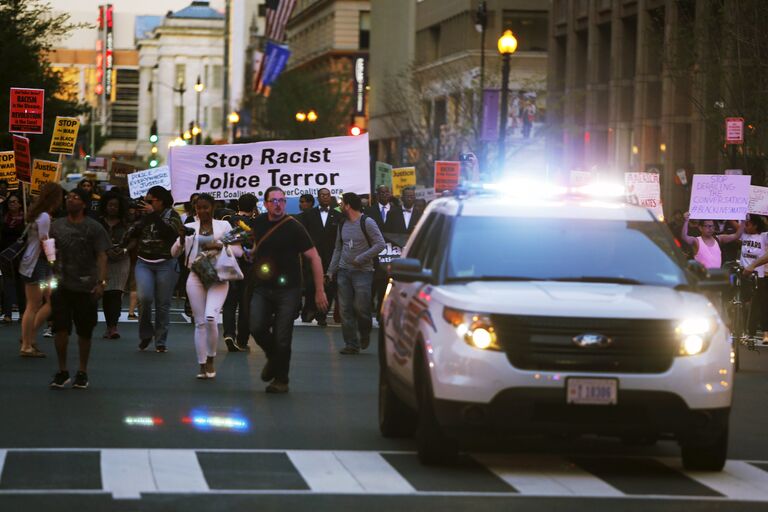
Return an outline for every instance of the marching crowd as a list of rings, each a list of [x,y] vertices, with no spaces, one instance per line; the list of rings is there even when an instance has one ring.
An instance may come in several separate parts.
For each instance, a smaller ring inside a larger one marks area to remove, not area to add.
[[[227,205],[207,194],[193,194],[181,215],[175,210],[172,193],[160,186],[151,187],[143,199],[132,200],[126,190],[115,187],[99,195],[94,183],[86,179],[68,193],[57,183],[46,183],[24,214],[23,199],[0,180],[0,270],[2,274],[2,323],[11,323],[13,307],[18,308],[21,325],[20,357],[46,358],[35,340],[45,324],[44,336],[54,337],[58,368],[49,385],[52,389],[89,387],[88,362],[100,301],[106,325],[103,339],[120,339],[119,323],[125,294],[129,297],[128,319],[138,319],[138,349],[166,353],[172,301],[175,291],[184,296],[194,327],[194,342],[198,364],[197,379],[210,380],[216,378],[215,359],[220,338],[218,320],[222,316],[224,342],[230,352],[248,351],[251,336],[268,358],[260,375],[269,393],[288,392],[293,327],[295,318],[324,327],[335,303],[334,319],[341,324],[345,344],[340,354],[354,355],[369,347],[373,313],[380,305],[386,286],[386,274],[378,259],[389,240],[401,247],[423,213],[425,203],[416,199],[415,188],[407,188],[395,199],[387,186],[378,187],[373,198],[346,192],[338,202],[325,187],[315,196],[301,196],[299,215],[287,215],[285,191],[275,186],[265,191],[262,204],[250,193]],[[70,377],[67,354],[73,326],[77,337],[79,360],[74,378]]]

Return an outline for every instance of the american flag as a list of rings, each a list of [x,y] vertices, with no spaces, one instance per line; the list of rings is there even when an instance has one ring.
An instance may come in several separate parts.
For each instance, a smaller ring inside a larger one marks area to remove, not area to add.
[[[266,3],[267,8],[266,13],[266,34],[267,38],[277,42],[282,42],[285,37],[285,29],[289,18],[295,7],[297,0],[267,0]]]

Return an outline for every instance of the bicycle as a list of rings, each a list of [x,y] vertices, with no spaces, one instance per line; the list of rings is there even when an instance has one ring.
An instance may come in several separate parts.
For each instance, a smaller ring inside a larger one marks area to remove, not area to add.
[[[757,289],[756,271],[747,277],[748,281],[748,286],[751,292],[749,298],[742,298],[744,274],[744,267],[738,262],[726,262],[724,266],[729,270],[729,281],[733,290],[733,295],[725,304],[725,309],[731,333],[735,371],[740,371],[739,345],[745,345],[749,351],[759,352],[754,337],[749,335],[746,328],[751,312],[751,300]]]

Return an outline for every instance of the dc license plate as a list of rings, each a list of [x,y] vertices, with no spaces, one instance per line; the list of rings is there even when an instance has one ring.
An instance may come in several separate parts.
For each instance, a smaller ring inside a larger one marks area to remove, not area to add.
[[[567,394],[567,404],[586,405],[616,405],[618,401],[618,379],[613,379],[568,378],[566,382]]]

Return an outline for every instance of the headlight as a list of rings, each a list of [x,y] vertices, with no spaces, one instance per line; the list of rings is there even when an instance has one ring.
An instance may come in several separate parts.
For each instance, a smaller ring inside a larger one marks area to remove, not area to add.
[[[469,345],[483,350],[492,350],[501,351],[502,349],[498,342],[497,336],[489,315],[478,313],[467,312],[447,307],[445,307],[443,313],[443,318],[456,329],[457,334]]]
[[[708,347],[710,339],[715,323],[711,319],[702,317],[695,317],[683,320],[676,329],[676,333],[680,341],[679,350],[679,355],[684,356],[690,356],[699,354],[705,351]]]

